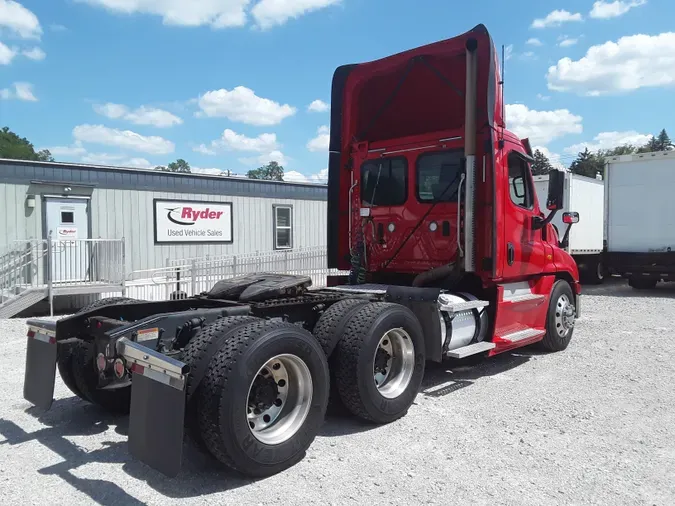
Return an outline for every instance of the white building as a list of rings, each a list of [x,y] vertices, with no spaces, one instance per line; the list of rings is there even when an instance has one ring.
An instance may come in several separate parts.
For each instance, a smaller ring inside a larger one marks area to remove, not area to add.
[[[9,300],[30,288],[36,293],[29,298],[36,299],[49,281],[63,288],[57,295],[73,294],[63,286],[84,280],[103,283],[120,276],[109,272],[119,262],[125,276],[134,271],[158,268],[183,259],[284,251],[326,246],[327,190],[324,185],[263,181],[219,176],[175,173],[115,167],[0,159],[0,196],[4,210],[0,219],[0,313]],[[36,257],[46,257],[53,259],[49,269]],[[50,252],[45,245],[48,237],[55,242]],[[30,301],[25,293],[22,311]],[[78,293],[92,293],[80,288]]]

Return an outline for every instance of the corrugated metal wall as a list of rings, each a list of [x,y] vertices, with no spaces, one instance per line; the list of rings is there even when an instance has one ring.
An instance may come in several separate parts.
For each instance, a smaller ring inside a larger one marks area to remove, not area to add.
[[[323,201],[313,201],[248,197],[233,197],[196,194],[97,189],[92,193],[92,238],[125,238],[126,247],[127,269],[137,270],[163,267],[168,259],[177,259],[204,256],[232,255],[273,251],[273,205],[284,204],[293,206],[293,248],[300,248],[326,245],[327,202]],[[183,200],[205,200],[215,202],[232,202],[233,228],[233,244],[154,244],[153,200],[157,198]]]
[[[162,267],[166,265],[166,260],[205,256],[233,255],[273,251],[273,205],[291,205],[293,209],[293,248],[300,248],[326,245],[327,201],[194,194],[106,189],[95,189],[91,195],[90,215],[92,238],[119,239],[124,237],[126,246],[126,267],[128,271]],[[233,244],[154,244],[153,200],[157,198],[183,200],[195,200],[232,203],[233,223]],[[42,225],[42,200],[36,188],[18,184],[0,184],[0,198],[5,211],[0,214],[0,252],[5,250],[8,244],[14,240],[43,238]],[[26,197],[28,193],[36,194],[34,209],[26,208]],[[48,186],[42,193],[50,193]]]
[[[42,238],[41,221],[41,209],[39,199],[36,199],[36,206],[33,210],[26,207],[26,197],[29,185],[20,185],[0,183],[0,252],[5,250],[5,245],[12,241],[22,239],[32,239]]]

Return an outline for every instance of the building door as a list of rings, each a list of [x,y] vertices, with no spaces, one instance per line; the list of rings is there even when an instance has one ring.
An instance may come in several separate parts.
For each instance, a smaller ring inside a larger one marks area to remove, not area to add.
[[[46,233],[51,234],[52,242],[52,282],[70,282],[87,280],[87,275],[90,263],[91,245],[89,241],[89,199],[65,198],[58,198],[46,197],[45,203]]]

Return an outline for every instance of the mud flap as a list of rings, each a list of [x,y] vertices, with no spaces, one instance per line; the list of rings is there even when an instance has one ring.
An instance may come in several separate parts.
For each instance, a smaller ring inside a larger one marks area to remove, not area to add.
[[[29,331],[28,337],[25,368],[24,387],[24,398],[42,410],[48,410],[52,407],[55,384],[55,378],[57,363],[57,347],[55,339],[51,332],[42,329]]]
[[[129,451],[134,457],[169,477],[174,477],[180,472],[182,456],[186,399],[186,373],[188,369],[186,365],[137,343],[122,339],[118,344],[118,349],[131,366],[132,376],[131,402],[129,420]]]

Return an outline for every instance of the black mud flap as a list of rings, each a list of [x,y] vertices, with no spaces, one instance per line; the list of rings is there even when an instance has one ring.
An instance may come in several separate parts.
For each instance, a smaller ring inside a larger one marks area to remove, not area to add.
[[[169,381],[167,376],[153,370],[138,368],[133,373],[132,382],[131,405],[129,423],[129,451],[134,457],[169,477],[174,477],[179,473],[181,468],[184,428],[184,419],[186,399],[185,381]]]
[[[48,411],[52,406],[54,393],[57,356],[57,345],[52,331],[37,329],[30,329],[28,337],[25,368],[24,387],[24,398],[39,408]]]

